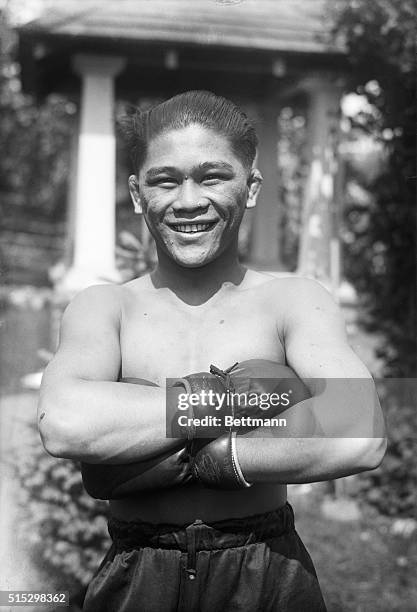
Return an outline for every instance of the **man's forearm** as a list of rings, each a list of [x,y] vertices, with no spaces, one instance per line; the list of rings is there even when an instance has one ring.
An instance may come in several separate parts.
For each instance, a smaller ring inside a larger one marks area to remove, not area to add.
[[[163,388],[116,382],[88,381],[74,379],[67,381],[57,389],[45,387],[41,389],[41,396],[39,408],[39,427],[46,450],[54,455],[94,463],[109,463],[113,464],[133,462],[153,456],[178,445],[178,439],[166,438],[166,390]],[[178,391],[170,388],[169,393],[175,395]]]
[[[260,427],[237,438],[237,450],[239,462],[247,480],[260,482],[301,483],[332,479],[341,477],[377,467],[383,458],[386,449],[385,430],[381,409],[372,384],[358,384],[357,397],[342,394],[339,399],[331,389],[329,393],[306,400],[292,407],[279,416],[287,421],[284,427]],[[336,385],[329,384],[336,389]]]
[[[263,437],[262,441],[258,438],[247,438],[239,436],[236,441],[238,458],[243,473],[249,482],[270,482],[286,484],[291,484],[313,482],[338,478],[374,468],[378,466],[382,459],[385,452],[385,438],[281,438]],[[264,436],[271,433],[264,431]],[[259,436],[263,432],[258,429]]]

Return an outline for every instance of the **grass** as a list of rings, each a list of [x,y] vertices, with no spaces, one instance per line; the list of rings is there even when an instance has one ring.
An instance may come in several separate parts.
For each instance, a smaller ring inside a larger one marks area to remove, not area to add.
[[[356,521],[341,521],[336,518],[331,519],[321,511],[322,497],[313,494],[297,495],[290,499],[295,511],[297,529],[313,559],[329,612],[414,612],[417,608],[417,532],[411,535],[394,535],[391,529],[393,520],[381,516],[368,509],[362,509],[361,518]]]

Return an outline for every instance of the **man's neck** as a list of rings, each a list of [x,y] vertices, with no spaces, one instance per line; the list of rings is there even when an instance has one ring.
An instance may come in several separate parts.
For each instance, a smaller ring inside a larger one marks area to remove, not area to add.
[[[190,305],[199,305],[204,303],[212,297],[226,284],[240,285],[245,276],[247,269],[239,263],[237,255],[230,257],[220,257],[205,266],[196,268],[189,268],[181,266],[163,254],[159,254],[158,265],[151,275],[151,280],[156,288],[168,288],[173,292],[183,301]]]

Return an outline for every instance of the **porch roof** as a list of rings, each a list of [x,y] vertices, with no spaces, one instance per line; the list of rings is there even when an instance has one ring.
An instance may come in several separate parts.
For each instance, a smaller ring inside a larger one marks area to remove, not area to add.
[[[59,39],[90,40],[114,42],[141,42],[193,45],[286,53],[338,54],[343,52],[342,48],[329,42],[330,27],[326,19],[329,0],[83,0],[42,0],[40,13],[37,18],[19,27],[20,37],[28,35],[37,38]]]

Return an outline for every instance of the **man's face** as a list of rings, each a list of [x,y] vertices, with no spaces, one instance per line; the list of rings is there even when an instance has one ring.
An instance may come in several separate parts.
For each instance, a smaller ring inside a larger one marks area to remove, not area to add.
[[[250,205],[256,198],[254,182],[253,173],[249,173],[233,152],[227,139],[213,131],[198,125],[191,125],[185,128],[162,133],[150,141],[146,158],[139,172],[135,201],[134,176],[129,179],[136,210],[143,212],[148,226],[158,246],[176,262],[185,267],[199,267],[214,261],[230,244],[237,244],[237,235],[246,205]]]

